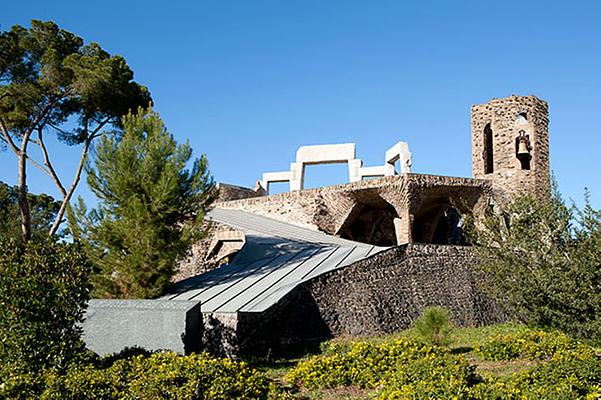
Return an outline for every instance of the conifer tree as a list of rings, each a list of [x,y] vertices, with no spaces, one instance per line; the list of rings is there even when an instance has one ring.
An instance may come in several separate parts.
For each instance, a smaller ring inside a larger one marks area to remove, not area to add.
[[[23,241],[27,242],[32,237],[32,211],[29,203],[28,188],[28,165],[35,166],[52,180],[61,196],[60,207],[47,233],[52,236],[58,232],[72,197],[77,187],[92,144],[107,128],[119,126],[121,116],[141,106],[147,106],[151,100],[148,90],[133,80],[133,73],[122,56],[111,55],[95,43],[84,44],[83,39],[72,33],[61,29],[54,22],[33,20],[29,29],[16,24],[7,32],[0,32],[0,150],[8,149],[17,159],[17,203],[19,210]],[[61,142],[69,146],[81,146],[81,155],[70,184],[60,176],[53,162],[55,156],[45,144],[46,135],[54,135]],[[36,161],[34,156],[39,150],[42,157]]]
[[[89,186],[99,200],[99,206],[87,213],[81,198],[77,210],[79,224],[74,229],[74,235],[86,241],[89,254],[97,268],[97,273],[93,276],[95,296],[113,298],[151,298],[162,294],[167,287],[176,268],[178,258],[185,254],[189,248],[192,240],[198,237],[204,209],[210,200],[214,185],[209,174],[206,157],[194,160],[191,169],[186,169],[193,153],[189,144],[178,144],[167,130],[159,115],[150,109],[128,114],[123,119],[123,131],[122,138],[111,135],[103,135],[96,149],[94,165],[87,168]]]
[[[526,196],[517,198],[502,211],[490,209],[484,226],[475,236],[475,251],[479,258],[479,269],[484,273],[482,282],[488,293],[495,297],[512,317],[534,326],[559,329],[578,337],[601,344],[601,212],[591,206],[588,193],[585,194],[585,205],[582,210],[564,203],[554,183],[552,195],[543,199]]]

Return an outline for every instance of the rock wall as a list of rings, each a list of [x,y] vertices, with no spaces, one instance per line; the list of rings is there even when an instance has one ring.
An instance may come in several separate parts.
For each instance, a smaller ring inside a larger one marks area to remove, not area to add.
[[[172,278],[172,282],[177,282],[209,271],[219,266],[221,258],[219,253],[211,256],[207,254],[210,246],[214,238],[221,232],[235,232],[236,230],[230,226],[213,221],[204,221],[202,228],[205,232],[205,235],[191,246],[187,256],[180,260],[178,271]]]
[[[474,177],[490,179],[499,193],[511,196],[517,194],[530,193],[536,195],[546,195],[550,191],[548,112],[548,106],[546,102],[533,96],[511,96],[506,98],[496,99],[484,104],[472,106],[471,114],[472,136],[472,168]],[[524,169],[516,155],[517,149],[516,140],[522,130],[528,135],[532,147],[531,154],[530,169]],[[489,149],[492,153],[492,173],[486,169],[487,159],[486,155]],[[491,149],[487,148],[485,133],[486,129],[491,129]]]
[[[217,186],[217,201],[226,201],[249,198],[259,197],[265,195],[265,191],[259,188],[252,189],[235,185],[227,184],[223,183],[219,183]]]
[[[213,332],[211,337],[227,337],[227,341],[222,344],[215,340],[208,344],[212,352],[224,355],[265,355],[292,354],[316,349],[321,341],[340,335],[363,336],[394,332],[408,328],[427,306],[442,306],[449,310],[454,323],[459,326],[476,326],[506,321],[506,317],[495,303],[478,289],[477,277],[472,268],[476,261],[470,248],[463,246],[406,245],[390,249],[341,269],[324,274],[298,287],[279,303],[264,313],[237,314],[235,323],[231,322],[232,314],[223,325],[229,327],[223,334],[211,327],[205,326],[205,332]]]
[[[412,242],[412,234],[413,218],[420,213],[422,206],[435,206],[446,203],[455,207],[462,213],[480,212],[487,200],[492,195],[490,182],[486,180],[417,174],[404,174],[352,183],[258,197],[215,203],[216,207],[237,209],[336,235],[344,234],[343,229],[351,224],[353,219],[366,207],[381,207],[380,202],[391,206],[400,220],[397,244]]]
[[[306,285],[333,335],[369,335],[384,332],[388,333],[409,327],[427,306],[441,306],[449,310],[454,323],[459,326],[476,326],[504,321],[505,317],[499,308],[479,290],[473,267],[476,262],[471,248],[464,246],[420,245],[415,244],[393,248],[344,268],[319,276]]]

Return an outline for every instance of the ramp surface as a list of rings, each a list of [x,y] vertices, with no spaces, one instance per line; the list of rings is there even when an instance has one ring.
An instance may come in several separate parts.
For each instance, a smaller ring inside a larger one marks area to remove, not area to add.
[[[246,236],[246,242],[232,262],[207,273],[179,282],[170,293],[161,299],[166,300],[186,300],[201,301],[201,312],[208,313],[263,312],[275,304],[298,285],[312,278],[329,271],[344,267],[378,252],[386,248],[339,238],[331,235],[238,210],[216,208],[207,213],[207,218],[243,231]]]

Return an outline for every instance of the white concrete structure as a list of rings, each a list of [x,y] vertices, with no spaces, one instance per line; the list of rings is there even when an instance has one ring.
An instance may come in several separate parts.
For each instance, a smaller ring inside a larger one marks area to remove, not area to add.
[[[280,172],[271,172],[263,173],[260,183],[261,186],[268,194],[269,192],[270,183],[283,182],[291,182],[292,172],[290,171],[282,171]]]
[[[354,182],[369,178],[391,176],[396,174],[394,164],[400,159],[400,173],[409,173],[411,169],[411,153],[406,142],[399,142],[385,152],[385,164],[380,166],[363,167],[363,161],[356,158],[356,145],[352,143],[302,146],[297,150],[295,162],[291,163],[289,171],[272,172],[264,173],[260,182],[263,189],[269,194],[270,183],[281,182],[289,182],[291,191],[304,189],[305,165],[314,165],[344,163],[348,164],[349,181]]]
[[[301,146],[296,153],[296,162],[305,164],[306,165],[312,165],[338,163],[345,163],[356,158],[356,145],[353,143],[348,143],[344,144],[333,144],[323,145]]]
[[[412,164],[412,156],[409,150],[408,143],[400,141],[386,151],[385,160],[386,164],[392,165],[394,169],[395,161],[400,160],[401,173],[410,173]]]

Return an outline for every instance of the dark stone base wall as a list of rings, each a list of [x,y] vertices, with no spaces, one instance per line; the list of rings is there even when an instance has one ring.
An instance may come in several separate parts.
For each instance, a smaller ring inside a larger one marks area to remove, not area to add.
[[[360,336],[394,332],[408,328],[427,306],[441,306],[449,309],[453,322],[458,326],[478,326],[506,321],[506,317],[497,305],[478,290],[475,275],[471,267],[475,262],[471,248],[463,246],[447,246],[414,244],[392,248],[346,267],[320,276],[298,287],[276,305],[263,313],[242,313],[237,315],[234,336],[230,335],[226,351],[216,343],[212,343],[213,350],[225,355],[277,355],[300,353],[316,349],[321,341],[340,335]]]
[[[365,335],[394,332],[410,327],[414,320],[421,315],[424,308],[431,306],[442,306],[449,310],[453,321],[458,326],[477,326],[505,321],[506,317],[495,303],[477,288],[476,275],[471,268],[476,263],[471,247],[412,244],[398,247],[385,251],[341,269],[322,275],[307,283],[307,288],[314,302],[319,306],[321,316],[334,335]]]

